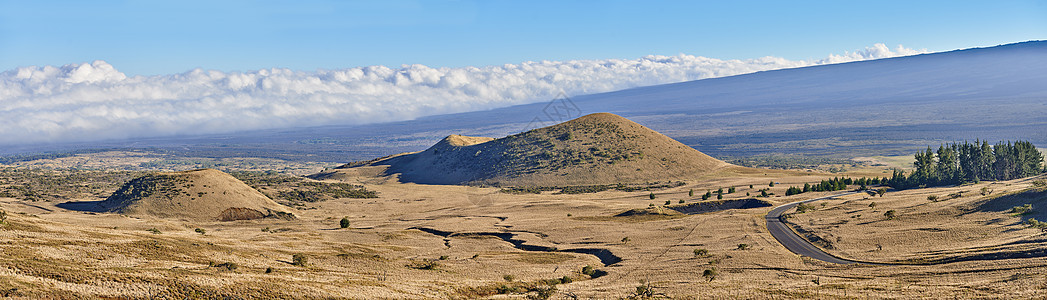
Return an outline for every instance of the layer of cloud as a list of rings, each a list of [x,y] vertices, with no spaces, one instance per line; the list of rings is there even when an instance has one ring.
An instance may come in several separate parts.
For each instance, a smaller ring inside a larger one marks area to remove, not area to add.
[[[618,59],[528,62],[498,66],[451,68],[432,68],[422,65],[406,65],[399,68],[376,66],[306,72],[283,69],[266,69],[250,72],[224,72],[198,69],[179,74],[129,77],[104,61],[61,66],[25,67],[0,73],[0,144],[20,144],[220,133],[273,128],[341,124],[357,124],[406,120],[429,115],[479,110],[547,100],[562,92],[568,95],[582,95],[636,87],[742,74],[759,71],[909,55],[925,52],[901,47],[892,50],[882,43],[866,49],[811,61],[800,61],[771,57],[743,60],[723,60],[682,54],[674,56],[648,56],[637,59]]]

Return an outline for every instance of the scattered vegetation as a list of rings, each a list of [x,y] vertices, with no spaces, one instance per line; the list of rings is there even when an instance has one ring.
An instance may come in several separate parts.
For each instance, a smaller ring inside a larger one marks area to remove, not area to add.
[[[1047,222],[1041,222],[1035,219],[1036,218],[1031,218],[1025,221],[1026,226],[1027,225],[1031,228],[1037,228],[1041,230],[1042,232],[1047,233]]]
[[[349,221],[348,217],[343,217],[340,221],[340,228],[342,228],[344,229],[349,227],[350,225],[350,219]]]
[[[766,155],[759,155],[743,158],[731,160],[727,162],[741,166],[757,168],[782,169],[815,169],[820,166],[829,165],[847,165],[856,166],[854,162],[849,160],[843,159],[812,157],[798,155],[776,154],[770,154]]]
[[[739,250],[747,250],[751,248],[751,245],[744,243],[740,244],[739,243],[736,249]]]

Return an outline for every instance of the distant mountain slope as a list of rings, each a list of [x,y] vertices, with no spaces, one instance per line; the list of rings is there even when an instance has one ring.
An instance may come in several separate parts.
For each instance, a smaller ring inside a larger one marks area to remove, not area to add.
[[[707,172],[729,165],[643,126],[616,115],[605,113],[595,113],[563,123],[497,139],[468,137],[451,135],[424,151],[396,156],[372,162],[366,166],[388,166],[386,174],[399,174],[401,181],[432,184],[483,184],[507,186],[558,186],[654,182],[696,177]]]
[[[969,139],[1008,140],[1025,139],[1044,148],[1047,139],[1047,41],[1032,41],[1005,45],[851,63],[769,71],[736,76],[637,88],[593,95],[568,95],[579,110],[574,117],[591,112],[609,112],[624,116],[708,154],[719,157],[774,153],[875,155],[886,154],[907,154],[934,144]],[[359,126],[338,126],[264,131],[229,135],[72,145],[65,148],[126,146],[139,147],[158,146],[179,154],[210,156],[256,156],[335,161],[360,160],[397,153],[422,150],[450,134],[485,136],[506,136],[524,131],[533,120],[542,119],[547,125],[567,120],[549,118],[545,113],[547,102],[483,111],[428,117],[410,121]],[[32,149],[21,148],[8,151],[28,151]]]
[[[277,203],[229,174],[214,169],[202,169],[189,171],[160,173],[141,177],[130,181],[99,204],[108,211],[135,216],[147,216],[165,218],[173,218],[198,221],[225,221],[270,218],[294,218],[291,209]]]

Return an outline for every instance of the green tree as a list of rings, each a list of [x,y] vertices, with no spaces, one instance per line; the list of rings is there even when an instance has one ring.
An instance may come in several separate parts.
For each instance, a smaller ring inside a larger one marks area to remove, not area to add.
[[[688,193],[689,198],[690,197],[693,197],[694,196],[694,192],[693,189],[690,189]]]
[[[652,200],[656,198],[655,194],[652,191],[649,195],[649,198]]]
[[[340,221],[340,228],[342,228],[344,229],[349,227],[350,225],[350,219],[349,221],[348,217],[343,217]]]

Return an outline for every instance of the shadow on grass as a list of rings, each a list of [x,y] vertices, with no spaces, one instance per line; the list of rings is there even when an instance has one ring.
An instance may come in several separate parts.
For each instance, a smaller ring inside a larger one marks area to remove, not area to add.
[[[107,212],[108,210],[100,204],[104,201],[102,199],[97,201],[73,201],[61,203],[56,205],[57,207],[68,210],[84,212]]]

